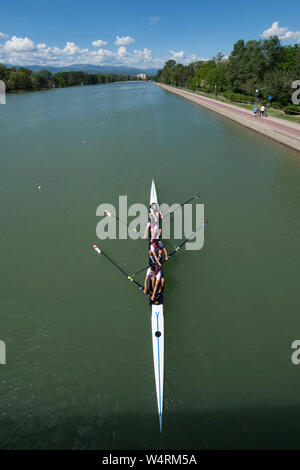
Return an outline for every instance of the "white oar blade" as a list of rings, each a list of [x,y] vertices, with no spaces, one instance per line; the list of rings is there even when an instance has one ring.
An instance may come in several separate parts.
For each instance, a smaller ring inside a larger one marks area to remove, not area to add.
[[[97,245],[93,244],[93,249],[99,254],[101,254],[101,251]]]

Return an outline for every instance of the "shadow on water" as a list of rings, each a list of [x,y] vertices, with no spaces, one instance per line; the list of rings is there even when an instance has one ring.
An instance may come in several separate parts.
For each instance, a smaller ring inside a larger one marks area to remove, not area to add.
[[[2,420],[0,430],[1,449],[91,449],[106,450],[171,449],[175,450],[248,449],[299,449],[300,415],[300,407],[283,407],[281,408],[270,408],[232,409],[216,411],[207,411],[196,415],[192,413],[174,414],[165,413],[164,420],[164,432],[160,435],[158,429],[158,421],[154,420],[152,415],[140,416],[135,415],[109,416],[103,420],[95,417],[82,417],[74,416],[52,424],[50,419],[30,418],[22,423]]]

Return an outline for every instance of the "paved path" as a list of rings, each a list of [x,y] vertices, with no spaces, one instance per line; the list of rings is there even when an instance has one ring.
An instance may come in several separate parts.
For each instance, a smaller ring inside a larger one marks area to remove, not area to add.
[[[238,123],[273,139],[298,151],[300,151],[300,124],[271,117],[262,117],[254,116],[252,111],[206,97],[165,85],[161,86],[166,90],[175,93],[200,105],[210,109],[224,116],[233,120]]]

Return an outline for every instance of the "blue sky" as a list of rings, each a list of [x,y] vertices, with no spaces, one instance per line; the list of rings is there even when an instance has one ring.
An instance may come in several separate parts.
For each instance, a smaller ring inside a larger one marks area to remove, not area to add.
[[[0,61],[15,64],[67,65],[74,63],[129,65],[141,67],[161,67],[166,59],[173,58],[179,62],[185,63],[202,58],[209,58],[221,51],[225,55],[229,55],[235,42],[239,39],[258,39],[277,32],[284,43],[300,43],[300,1],[290,6],[285,2],[274,0],[245,2],[216,0],[212,2],[191,1],[187,2],[175,0],[144,2],[140,0],[122,1],[90,1],[76,0],[43,2],[39,0],[15,1],[11,3],[2,3],[0,21]]]

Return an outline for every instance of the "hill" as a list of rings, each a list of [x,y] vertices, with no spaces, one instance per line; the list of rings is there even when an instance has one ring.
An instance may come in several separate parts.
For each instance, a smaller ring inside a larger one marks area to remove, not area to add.
[[[158,69],[151,68],[147,69],[136,68],[134,67],[116,66],[104,65],[78,64],[73,64],[69,66],[59,67],[50,66],[30,65],[23,66],[35,72],[42,70],[47,70],[54,74],[58,72],[81,71],[94,74],[101,73],[105,74],[109,73],[113,73],[125,75],[136,75],[140,73],[145,73],[150,76],[156,75]],[[4,64],[8,68],[14,67],[19,68],[22,66],[18,65]]]

